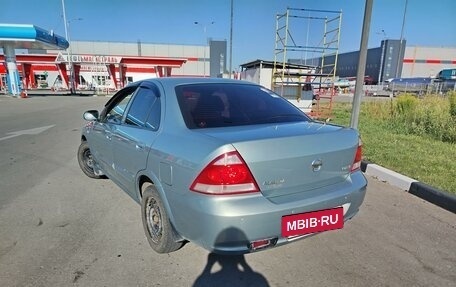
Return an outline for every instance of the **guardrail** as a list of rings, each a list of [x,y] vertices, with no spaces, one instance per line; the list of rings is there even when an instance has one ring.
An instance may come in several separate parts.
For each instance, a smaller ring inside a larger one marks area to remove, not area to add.
[[[430,94],[443,94],[450,91],[456,91],[456,81],[435,81],[431,83],[407,83],[409,82],[402,83],[391,83],[386,86],[385,91],[391,91],[394,95],[400,93],[414,93],[419,95]]]
[[[401,93],[411,93],[419,95],[432,94],[444,94],[450,91],[456,91],[456,81],[435,81],[435,82],[424,84],[426,83],[393,83],[381,85],[364,85],[363,88],[364,94],[367,96],[395,96]]]

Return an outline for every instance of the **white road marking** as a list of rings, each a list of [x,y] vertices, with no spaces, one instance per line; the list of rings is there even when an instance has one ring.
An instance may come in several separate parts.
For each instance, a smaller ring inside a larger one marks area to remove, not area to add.
[[[41,133],[55,126],[56,125],[48,125],[50,126],[45,126],[31,129],[23,130],[7,133],[7,136],[0,138],[0,141],[12,138],[23,135],[36,135]]]

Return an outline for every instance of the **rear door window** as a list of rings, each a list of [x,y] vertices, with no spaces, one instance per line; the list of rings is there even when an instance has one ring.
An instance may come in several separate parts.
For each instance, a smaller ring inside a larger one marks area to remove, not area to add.
[[[214,84],[193,84],[177,86],[176,93],[180,109],[187,127],[191,129],[218,127],[238,126],[243,125],[266,124],[302,121],[309,121],[310,119],[300,110],[283,98],[271,91],[260,86],[232,83]]]

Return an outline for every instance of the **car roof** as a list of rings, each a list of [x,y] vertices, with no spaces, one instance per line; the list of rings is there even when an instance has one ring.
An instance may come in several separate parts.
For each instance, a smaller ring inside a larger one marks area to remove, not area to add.
[[[156,78],[146,79],[139,82],[145,82],[160,83],[164,86],[168,87],[186,84],[206,84],[219,83],[219,84],[226,83],[241,84],[258,85],[251,82],[240,80],[220,78],[215,78],[195,77],[165,77],[161,78]]]

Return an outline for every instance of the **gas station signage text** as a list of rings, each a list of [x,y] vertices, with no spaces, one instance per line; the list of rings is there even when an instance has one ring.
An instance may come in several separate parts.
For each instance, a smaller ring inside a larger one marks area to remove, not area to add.
[[[71,62],[76,63],[82,63],[103,64],[119,64],[122,58],[120,57],[113,56],[95,55],[83,55],[71,54],[70,57]],[[56,59],[56,62],[69,62],[68,59],[69,55],[65,55],[61,53],[59,53]]]

